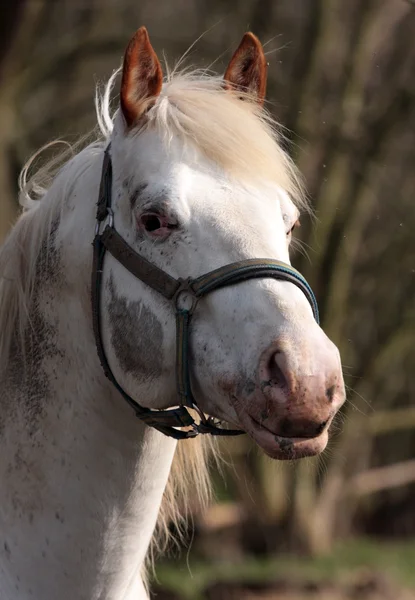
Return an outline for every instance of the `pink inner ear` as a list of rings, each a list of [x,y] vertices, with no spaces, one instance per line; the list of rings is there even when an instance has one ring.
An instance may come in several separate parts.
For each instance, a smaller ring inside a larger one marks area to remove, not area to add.
[[[234,54],[229,64],[224,76],[225,83],[231,84],[227,88],[253,94],[261,105],[264,101],[266,90],[267,68],[267,62],[261,44],[254,34],[248,32],[244,36],[238,48]]]
[[[120,102],[122,111],[128,127],[133,127],[148,109],[161,92],[163,76],[161,66],[156,54],[151,45],[147,31],[145,27],[141,27],[130,41],[125,54],[124,61],[120,97]]]

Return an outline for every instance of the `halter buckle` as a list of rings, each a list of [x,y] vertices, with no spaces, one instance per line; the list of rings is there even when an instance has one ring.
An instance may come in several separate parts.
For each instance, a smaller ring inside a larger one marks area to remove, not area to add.
[[[195,403],[196,402],[192,402],[192,409],[198,414],[201,423],[206,423],[207,421],[206,415],[203,412]],[[199,426],[195,423],[196,428]]]
[[[197,424],[194,423],[191,427],[193,428],[187,432],[188,434],[187,438],[195,438],[200,434]]]

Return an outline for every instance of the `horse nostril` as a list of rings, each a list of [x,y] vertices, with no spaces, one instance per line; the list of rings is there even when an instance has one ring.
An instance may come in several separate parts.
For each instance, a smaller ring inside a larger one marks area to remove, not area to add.
[[[281,351],[277,351],[270,357],[268,367],[269,376],[269,380],[268,385],[281,388],[286,387],[287,383],[286,377],[283,372],[281,363],[283,363],[283,355]]]
[[[332,403],[333,401],[336,390],[336,385],[332,385],[326,389],[326,396],[329,402]]]

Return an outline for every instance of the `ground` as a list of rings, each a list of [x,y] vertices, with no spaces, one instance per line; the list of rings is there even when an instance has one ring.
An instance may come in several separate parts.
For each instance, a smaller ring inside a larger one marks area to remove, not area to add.
[[[328,556],[313,559],[281,556],[262,560],[247,558],[237,563],[223,562],[214,564],[193,560],[191,553],[188,561],[173,560],[160,564],[157,570],[158,583],[153,584],[154,600],[415,600],[415,542],[387,544],[360,540],[340,546]]]

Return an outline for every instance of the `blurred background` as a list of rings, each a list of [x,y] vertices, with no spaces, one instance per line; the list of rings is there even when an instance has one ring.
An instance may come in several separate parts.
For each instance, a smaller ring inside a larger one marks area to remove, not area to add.
[[[0,5],[0,243],[17,214],[17,176],[22,165],[38,147],[57,136],[72,141],[96,125],[93,103],[95,83],[107,79],[120,62],[127,42],[136,28],[146,24],[156,51],[172,65],[201,34],[205,33],[189,54],[189,62],[223,71],[245,30],[252,30],[264,43],[269,62],[268,105],[286,129],[287,147],[304,175],[316,218],[303,218],[293,262],[307,278],[318,296],[324,329],[341,349],[349,399],[333,431],[330,447],[321,458],[294,463],[273,463],[242,438],[224,441],[222,474],[213,468],[216,498],[209,511],[195,515],[187,535],[193,546],[159,562],[153,589],[159,600],[210,600],[415,599],[415,104],[415,2],[405,0],[16,0]]]

